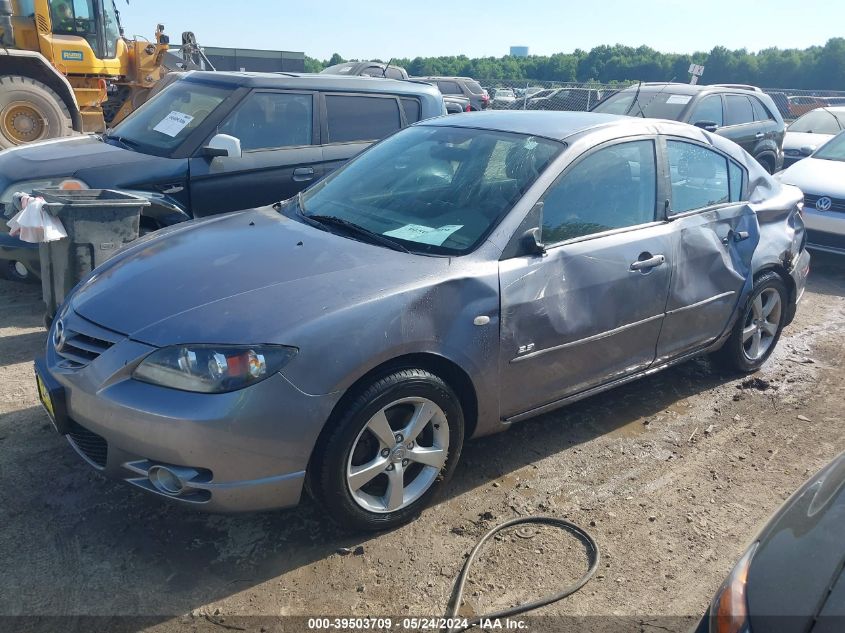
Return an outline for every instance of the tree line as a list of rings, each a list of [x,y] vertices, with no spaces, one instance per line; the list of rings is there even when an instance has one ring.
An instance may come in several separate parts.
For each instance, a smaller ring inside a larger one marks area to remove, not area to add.
[[[638,81],[688,81],[690,63],[705,65],[702,83],[745,83],[767,88],[845,90],[845,38],[832,38],[825,45],[799,49],[768,48],[757,52],[750,52],[745,49],[733,50],[718,46],[709,51],[690,54],[663,53],[646,46],[601,45],[587,51],[577,49],[571,53],[559,53],[548,56],[468,58],[464,55],[436,57],[395,58],[390,62],[403,67],[413,76],[469,76],[486,81],[507,80],[523,80],[608,83]],[[347,61],[336,52],[329,60],[322,61],[306,56],[306,71],[317,72],[330,65]]]

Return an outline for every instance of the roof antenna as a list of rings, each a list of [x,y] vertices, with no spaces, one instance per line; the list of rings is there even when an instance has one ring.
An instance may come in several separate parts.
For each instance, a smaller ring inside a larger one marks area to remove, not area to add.
[[[390,58],[390,59],[383,69],[383,78],[386,78],[386,72],[394,58]]]

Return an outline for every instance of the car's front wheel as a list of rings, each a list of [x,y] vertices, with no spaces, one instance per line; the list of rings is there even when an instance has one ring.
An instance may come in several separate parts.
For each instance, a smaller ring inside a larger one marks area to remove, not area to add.
[[[378,379],[346,405],[318,446],[309,469],[309,488],[316,499],[340,525],[362,530],[379,530],[392,528],[413,519],[428,505],[432,498],[453,472],[459,457],[464,437],[464,420],[459,400],[451,388],[439,377],[423,369],[403,369]]]
[[[745,373],[757,371],[771,355],[781,335],[785,320],[788,291],[781,277],[773,272],[767,272],[760,276],[729,338],[724,345],[716,354],[717,359],[730,368]]]

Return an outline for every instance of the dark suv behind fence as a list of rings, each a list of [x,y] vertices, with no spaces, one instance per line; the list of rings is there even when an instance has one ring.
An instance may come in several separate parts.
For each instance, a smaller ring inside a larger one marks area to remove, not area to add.
[[[592,112],[674,120],[692,124],[725,137],[737,143],[753,156],[772,174],[783,168],[783,142],[785,134],[785,124],[778,108],[770,96],[751,86],[721,85],[694,85],[675,83],[642,83],[628,88],[610,96],[594,108]]]
[[[469,98],[471,109],[476,111],[487,109],[490,104],[490,98],[487,90],[482,87],[476,80],[466,77],[449,77],[432,76],[415,78],[434,84],[440,91],[444,95],[459,95]]]

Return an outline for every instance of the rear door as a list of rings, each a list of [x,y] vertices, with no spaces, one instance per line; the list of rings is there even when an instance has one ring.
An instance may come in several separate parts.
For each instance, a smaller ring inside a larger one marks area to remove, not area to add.
[[[419,101],[411,97],[405,98],[406,103],[392,95],[386,95],[351,93],[324,93],[321,99],[322,118],[321,135],[323,146],[323,170],[325,176],[377,141],[399,130],[405,125],[405,113],[419,117]]]
[[[656,141],[652,137],[607,144],[590,151],[571,165],[543,195],[542,239],[547,243],[546,255],[519,256],[500,261],[501,315],[501,404],[503,417],[512,417],[587,389],[645,369],[653,362],[669,289],[672,251],[671,225],[663,220],[657,176]]]
[[[216,132],[234,136],[241,141],[242,156],[209,158],[199,155],[190,159],[190,182],[192,209],[195,217],[264,205],[293,196],[322,175],[322,151],[318,144],[319,131],[316,116],[316,94],[312,92],[259,90],[249,94],[221,124]]]
[[[666,314],[657,349],[657,362],[693,351],[714,341],[728,326],[741,298],[752,282],[751,260],[760,237],[756,215],[746,202],[747,175],[744,169],[725,155],[709,147],[687,139],[667,137],[665,141],[669,181],[669,216],[672,227],[673,244],[671,249],[672,277],[666,309]]]

